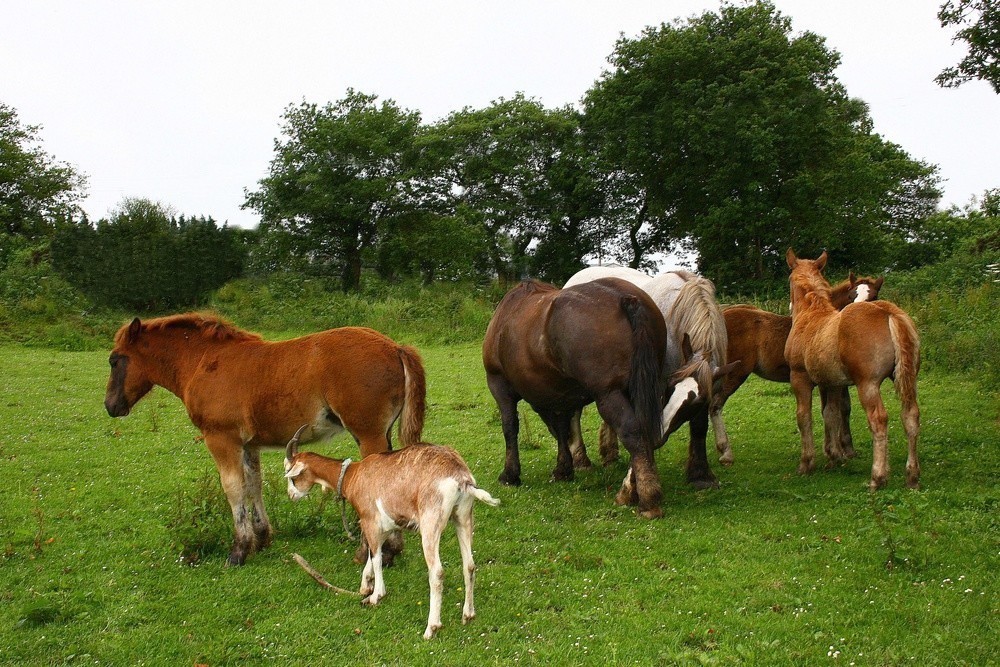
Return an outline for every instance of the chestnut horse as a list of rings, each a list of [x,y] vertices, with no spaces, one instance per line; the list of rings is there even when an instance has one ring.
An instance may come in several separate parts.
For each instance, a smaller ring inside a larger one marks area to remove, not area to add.
[[[572,480],[574,471],[569,445],[572,415],[582,407],[595,401],[600,415],[618,430],[632,458],[634,485],[626,498],[619,494],[618,502],[637,502],[639,513],[648,517],[662,516],[662,490],[653,459],[654,443],[661,431],[661,410],[666,381],[662,368],[667,334],[661,315],[648,295],[630,283],[616,278],[607,278],[562,290],[538,281],[526,280],[508,292],[498,305],[486,332],[482,351],[488,386],[499,408],[506,448],[505,466],[498,480],[508,485],[520,485],[518,401],[525,400],[541,418],[559,444],[554,480]]]
[[[370,329],[354,327],[334,329],[281,342],[269,342],[210,315],[191,313],[141,321],[137,318],[122,327],[115,336],[105,406],[111,417],[122,417],[157,384],[182,399],[191,420],[200,431],[214,459],[233,514],[236,535],[227,561],[232,565],[242,565],[249,554],[270,544],[272,529],[263,505],[259,449],[284,446],[300,425],[307,424],[304,441],[325,440],[346,429],[357,440],[362,456],[391,449],[390,428],[399,419],[399,437],[404,446],[420,441],[425,411],[425,373],[418,352]]]
[[[724,377],[721,390],[712,406],[712,425],[722,422],[720,414],[728,398],[741,387],[751,373],[770,381],[788,383],[790,377],[788,365],[784,356],[785,343],[792,326],[792,318],[766,311],[751,305],[740,304],[725,307],[723,311],[728,341],[728,358],[738,360],[736,368]],[[876,300],[884,281],[882,277],[875,279],[869,277],[857,278],[852,271],[847,280],[831,288],[831,301],[837,310],[841,310],[850,303]],[[844,386],[840,404],[843,412],[842,442],[823,444],[830,462],[855,456],[849,423],[850,405],[848,390]],[[725,430],[715,427],[716,446],[722,465],[732,465],[733,453]],[[826,392],[821,388],[821,403],[826,406]]]
[[[792,326],[785,344],[785,355],[790,371],[790,382],[797,401],[796,417],[803,442],[799,474],[812,472],[814,465],[811,401],[813,387],[818,386],[827,390],[827,403],[823,411],[827,441],[839,442],[842,427],[840,388],[853,384],[857,386],[859,400],[866,412],[873,439],[873,461],[870,490],[884,487],[888,478],[887,415],[880,390],[883,379],[892,378],[901,403],[901,418],[908,442],[907,487],[918,488],[920,472],[917,451],[919,416],[916,381],[920,363],[919,339],[913,320],[896,305],[885,301],[871,301],[851,304],[839,311],[831,300],[831,287],[822,275],[827,259],[825,251],[817,260],[799,259],[790,248],[785,256],[789,267],[792,310]]]

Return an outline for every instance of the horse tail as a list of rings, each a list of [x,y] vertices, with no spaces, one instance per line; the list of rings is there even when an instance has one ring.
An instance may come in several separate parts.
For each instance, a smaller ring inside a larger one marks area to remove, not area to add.
[[[400,416],[399,427],[400,442],[403,447],[421,442],[426,406],[426,382],[424,369],[420,355],[415,348],[408,346],[399,346],[399,355],[404,368],[405,383],[403,408]]]
[[[905,401],[916,401],[916,378],[919,371],[920,361],[920,345],[919,336],[913,321],[906,313],[897,307],[890,310],[888,323],[889,329],[895,352],[894,384],[898,395]]]
[[[632,330],[633,351],[628,382],[628,390],[632,406],[644,436],[651,447],[656,445],[659,439],[661,430],[660,413],[660,391],[662,363],[662,352],[655,343],[652,334],[655,324],[650,318],[650,311],[660,318],[659,311],[643,308],[638,297],[631,295],[621,297],[620,304],[628,320]]]

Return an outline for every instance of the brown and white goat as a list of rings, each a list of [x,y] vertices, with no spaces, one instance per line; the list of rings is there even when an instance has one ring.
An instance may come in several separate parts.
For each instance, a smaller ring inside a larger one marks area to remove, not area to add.
[[[478,487],[467,465],[457,452],[451,448],[421,443],[392,452],[372,454],[357,462],[329,458],[312,452],[297,452],[298,432],[287,445],[284,464],[289,496],[293,501],[304,497],[315,483],[333,490],[352,504],[360,518],[361,529],[370,550],[363,570],[360,590],[363,604],[376,605],[386,593],[382,571],[382,545],[388,537],[404,528],[419,530],[429,575],[430,601],[428,623],[423,638],[430,639],[441,626],[443,571],[439,553],[440,538],[449,519],[454,523],[462,558],[465,589],[463,624],[475,618],[473,595],[475,572],[472,550],[474,499],[496,506],[500,501]]]

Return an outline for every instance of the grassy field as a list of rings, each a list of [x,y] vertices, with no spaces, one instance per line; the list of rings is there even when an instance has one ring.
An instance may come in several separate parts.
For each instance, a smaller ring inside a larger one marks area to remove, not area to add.
[[[374,610],[319,588],[289,557],[299,552],[334,584],[355,590],[361,569],[350,560],[355,547],[340,527],[339,505],[315,494],[300,504],[287,501],[279,452],[264,453],[266,504],[278,531],[274,544],[239,568],[224,567],[232,527],[213,464],[177,398],[158,388],[124,420],[110,419],[102,408],[108,353],[0,347],[0,471],[0,664],[218,665],[314,663],[416,665],[520,664],[997,665],[1000,537],[1000,437],[995,400],[964,378],[932,374],[921,377],[923,491],[904,489],[905,445],[890,384],[884,386],[890,421],[892,477],[886,491],[866,492],[872,454],[863,415],[856,407],[853,428],[861,456],[847,465],[802,478],[795,474],[799,453],[792,398],[787,387],[752,379],[726,406],[736,465],[716,469],[722,488],[696,493],[683,482],[686,428],[658,453],[666,517],[650,522],[611,502],[626,464],[580,473],[572,483],[549,483],[556,447],[536,416],[522,409],[522,488],[499,486],[503,447],[497,412],[485,384],[477,345],[423,348],[430,387],[425,439],[459,449],[483,487],[502,500],[501,507],[476,506],[477,620],[461,626],[462,581],[453,530],[441,544],[446,576],[442,632],[430,643],[422,639],[428,600],[426,569],[414,534],[398,564],[386,572],[387,598]],[[353,440],[344,437],[318,450],[341,457],[357,454]],[[596,421],[590,409],[583,428],[596,456]]]

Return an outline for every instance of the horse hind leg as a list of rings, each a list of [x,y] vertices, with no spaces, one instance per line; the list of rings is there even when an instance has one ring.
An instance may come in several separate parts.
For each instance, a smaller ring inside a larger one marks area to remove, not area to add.
[[[520,399],[513,391],[506,379],[496,374],[487,374],[487,381],[488,387],[497,404],[500,415],[503,434],[505,442],[505,459],[504,468],[498,479],[501,484],[517,486],[521,484],[520,470],[521,470],[518,445],[519,425],[519,419],[517,405]]]
[[[629,403],[621,392],[612,392],[598,399],[597,406],[602,418],[615,428],[631,456],[629,472],[616,499],[619,504],[638,504],[637,510],[640,515],[647,518],[662,518],[662,487],[655,467],[652,444],[648,442]]]
[[[599,432],[599,449],[603,467],[607,467],[619,459],[619,440],[618,435],[614,428],[605,421],[602,420]]]
[[[870,490],[874,491],[885,486],[887,482],[889,471],[887,425],[887,413],[882,399],[879,385],[873,381],[858,385],[859,399],[866,412],[869,426],[872,434],[873,462],[870,486]]]
[[[805,373],[792,371],[790,379],[791,386],[796,398],[796,419],[801,441],[801,456],[797,474],[803,475],[812,473],[815,465],[815,447],[812,430],[812,398],[813,384]]]
[[[689,454],[686,469],[687,480],[698,490],[713,488],[718,488],[719,484],[708,463],[707,452],[707,436],[709,416],[707,405],[695,414],[689,422]]]
[[[908,453],[906,466],[907,478],[906,483],[909,488],[919,489],[920,467],[917,452],[917,445],[920,428],[920,413],[915,394],[914,396],[901,396],[901,418],[908,444]]]
[[[557,462],[551,478],[555,481],[570,481],[574,479],[574,471],[573,458],[570,452],[569,444],[572,430],[572,416],[562,413],[550,413],[539,413],[551,434],[556,438],[558,447]]]
[[[821,409],[824,425],[824,452],[827,457],[826,469],[832,469],[839,462],[847,457],[842,448],[842,441],[843,417],[841,403],[842,395],[839,387],[826,387],[820,386],[819,390],[821,401]]]

